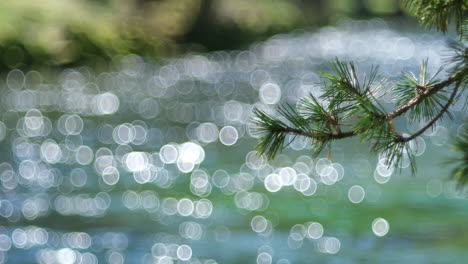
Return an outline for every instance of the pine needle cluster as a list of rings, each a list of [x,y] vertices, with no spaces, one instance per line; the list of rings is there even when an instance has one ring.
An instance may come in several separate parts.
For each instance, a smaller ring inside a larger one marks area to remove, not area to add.
[[[373,66],[366,74],[358,74],[355,63],[336,59],[330,62],[330,72],[322,73],[321,96],[311,95],[300,100],[295,107],[287,104],[278,107],[277,111],[279,115],[275,116],[255,108],[253,122],[259,137],[257,148],[260,154],[264,154],[270,159],[275,158],[282,149],[298,137],[310,139],[314,147],[314,155],[318,155],[325,147],[336,140],[358,136],[362,142],[370,143],[372,152],[382,154],[388,167],[401,167],[408,161],[414,174],[417,170],[414,156],[414,140],[427,130],[432,128],[444,117],[453,118],[449,111],[450,106],[459,100],[468,101],[461,96],[468,86],[468,49],[465,42],[466,38],[467,20],[465,16],[467,4],[465,0],[415,0],[407,3],[421,19],[422,24],[435,27],[442,32],[448,32],[450,21],[455,20],[455,26],[460,37],[460,41],[454,41],[449,45],[453,51],[451,57],[446,61],[449,77],[442,80],[438,78],[442,68],[432,74],[428,74],[428,60],[423,61],[418,74],[406,72],[391,81],[380,72],[378,67]],[[468,137],[464,136],[456,144],[456,148],[463,153],[464,157],[456,161],[460,164],[451,175],[461,183],[468,183]],[[404,134],[395,128],[395,118],[406,116],[411,121],[425,124],[421,129],[412,134]],[[393,111],[388,111],[383,105],[383,96],[391,96],[396,107]]]
[[[465,127],[464,131],[462,131],[457,139],[454,144],[454,151],[460,155],[458,157],[454,158],[447,163],[452,164],[456,165],[452,172],[452,178],[457,181],[459,189],[467,184],[468,184],[468,176],[467,178],[468,172],[468,127]]]
[[[457,28],[461,34],[463,32],[461,30],[465,18],[464,16],[466,12],[468,4],[467,4],[466,0],[410,0],[406,2],[407,6],[411,8],[416,16],[420,19],[422,24],[428,27],[434,27],[440,31],[445,33],[448,31],[449,27],[451,21],[454,21]]]

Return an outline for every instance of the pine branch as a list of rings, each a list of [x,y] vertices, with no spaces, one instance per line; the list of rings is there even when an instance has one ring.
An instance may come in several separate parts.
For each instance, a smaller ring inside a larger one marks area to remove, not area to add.
[[[465,13],[467,9],[467,5],[466,0],[407,0],[406,4],[419,18],[422,24],[428,27],[435,27],[442,32],[447,33],[451,18],[455,20],[456,28],[458,32],[462,33],[462,26]]]
[[[465,43],[459,41],[451,40],[448,43],[448,44],[450,48],[453,52],[451,56],[449,56],[445,59],[445,63],[449,64],[451,66],[449,70],[449,72],[454,73],[461,70],[462,69],[467,67],[468,63],[468,48]],[[467,21],[466,30],[468,34],[468,19]],[[463,41],[468,41],[468,39],[467,39]]]
[[[441,68],[429,78],[427,75],[427,66],[428,60],[424,60],[421,66],[420,75],[419,79],[412,73],[404,73],[400,76],[400,80],[396,82],[394,90],[395,96],[394,101],[399,105],[404,105],[416,95],[420,95],[430,89],[439,82],[439,81],[434,78],[441,72],[442,68]],[[448,99],[445,95],[445,91],[442,91],[432,96],[423,97],[421,101],[413,108],[409,112],[410,121],[426,121],[432,119],[437,113],[442,106],[441,102]]]
[[[421,135],[430,128],[445,114],[446,114],[450,106],[454,101],[455,98],[457,94],[461,83],[459,82],[458,82],[455,87],[451,94],[451,95],[447,102],[444,106],[435,117],[422,128],[420,130],[408,137],[405,137],[401,136],[401,140],[405,142],[408,142],[412,140]]]
[[[442,82],[438,82],[431,87],[425,87],[410,100],[406,103],[397,108],[396,110],[385,115],[384,119],[393,119],[402,115],[415,106],[419,104],[426,98],[437,93],[447,87],[465,78],[468,73],[468,69],[466,67],[456,72],[446,80]],[[418,88],[417,86],[414,88]]]
[[[336,60],[331,63],[336,75],[330,74],[322,75],[329,81],[324,84],[324,94],[318,99],[312,95],[299,101],[297,110],[290,105],[278,106],[278,112],[289,124],[258,109],[254,108],[254,122],[257,126],[256,133],[260,135],[260,141],[257,147],[260,155],[265,154],[269,159],[273,159],[284,147],[287,135],[293,135],[293,140],[297,137],[303,137],[311,139],[315,147],[314,155],[318,155],[326,145],[335,140],[358,136],[365,142],[372,142],[371,151],[383,153],[389,166],[401,165],[408,158],[413,173],[416,173],[416,166],[409,142],[421,135],[445,115],[450,115],[448,108],[456,100],[460,87],[466,87],[466,66],[443,81],[434,80],[437,73],[427,78],[427,61],[422,63],[419,81],[414,75],[408,74],[404,75],[406,82],[400,83],[400,97],[399,102],[406,102],[392,112],[386,114],[377,105],[379,100],[372,95],[376,92],[372,88],[377,86],[380,90],[384,86],[381,81],[377,81],[379,75],[374,67],[367,79],[365,75],[363,83],[358,80],[354,64]],[[404,114],[411,109],[415,116],[423,116],[428,122],[425,126],[413,135],[405,137],[395,130],[394,119]],[[437,93],[456,83],[456,85],[449,98]],[[355,120],[353,124],[342,122],[348,119]]]
[[[293,127],[288,125],[279,119],[271,116],[257,108],[253,108],[254,118],[253,122],[256,127],[253,133],[260,135],[260,141],[257,146],[260,155],[265,154],[270,159],[275,158],[279,151],[284,147],[287,135],[292,135],[295,137],[300,136],[312,139],[314,144],[317,144],[316,154],[319,154],[327,142],[354,136],[354,131],[333,133],[326,127],[320,127],[319,130],[312,128],[311,121],[303,117],[292,109],[287,110],[281,107],[279,109],[283,116],[292,123]]]
[[[401,136],[390,133],[388,133],[378,142],[373,146],[373,151],[379,153],[384,157],[385,161],[385,165],[390,168],[393,167],[399,167],[401,168],[406,157],[408,160],[411,168],[412,174],[415,174],[417,169],[414,155],[412,153],[411,147],[409,141],[405,141],[401,140]]]
[[[450,159],[447,163],[450,164],[456,164],[456,166],[451,173],[451,178],[457,182],[457,187],[460,189],[468,184],[468,127],[465,127],[464,131],[460,135],[453,145],[454,151],[460,155],[458,157]]]
[[[330,108],[334,109],[342,113],[347,113],[343,118],[349,118],[359,114],[368,114],[376,116],[382,116],[383,113],[381,105],[376,106],[373,102],[379,102],[375,99],[374,95],[384,88],[386,79],[381,78],[381,74],[378,70],[378,67],[372,67],[369,76],[364,75],[362,84],[359,82],[354,63],[350,62],[342,62],[337,59],[330,62],[333,73],[322,74],[322,77],[326,79],[323,88],[324,93],[320,98],[330,102]],[[377,81],[380,77],[381,81]]]
[[[303,133],[303,131],[298,129],[290,128],[286,128],[282,130],[277,131],[280,133],[290,134],[298,136],[309,137],[307,138],[312,138],[320,142],[328,142],[333,140],[337,140],[346,138],[356,136],[355,132],[353,131],[344,132],[338,133],[332,134],[334,133],[328,133],[324,134],[318,133]]]
[[[461,31],[460,36],[461,34],[461,41],[468,41],[468,19],[465,19],[463,24],[460,30]]]

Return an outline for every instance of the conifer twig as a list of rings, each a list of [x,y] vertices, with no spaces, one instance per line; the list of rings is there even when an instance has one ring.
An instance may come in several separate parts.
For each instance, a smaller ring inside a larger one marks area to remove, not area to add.
[[[327,133],[323,134],[315,133],[308,133],[301,130],[288,127],[277,131],[278,132],[286,134],[289,134],[311,138],[323,142],[327,142],[331,140],[337,140],[355,136],[358,135],[353,131],[342,132],[336,133]]]
[[[328,100],[329,104],[324,104],[311,94],[310,99],[301,99],[299,106],[303,113],[301,114],[290,105],[279,107],[279,113],[288,120],[290,125],[255,108],[254,113],[257,118],[253,121],[258,127],[257,132],[261,135],[258,147],[259,154],[266,153],[271,160],[283,148],[287,135],[293,135],[293,140],[299,136],[312,139],[312,143],[317,145],[315,156],[331,141],[360,136],[361,140],[373,142],[372,151],[394,153],[386,155],[388,164],[401,163],[403,154],[412,155],[407,143],[421,135],[432,126],[446,113],[458,94],[460,86],[466,86],[466,76],[467,68],[463,67],[444,81],[439,82],[433,81],[434,75],[426,81],[426,73],[427,61],[423,62],[421,70],[421,78],[418,83],[414,76],[407,82],[402,84],[405,89],[400,89],[404,99],[414,91],[415,95],[406,103],[398,107],[395,111],[388,113],[382,112],[383,106],[378,107],[373,104],[379,100],[372,95],[371,88],[377,73],[373,72],[367,84],[365,80],[362,88],[358,88],[359,84],[353,63],[345,63],[335,60],[333,66],[337,71],[338,77],[329,74],[324,76],[331,82],[325,85],[326,92],[319,98],[324,101]],[[405,137],[395,129],[394,119],[417,107],[423,103],[430,107],[438,106],[442,107],[436,112],[432,110],[420,109],[414,113],[432,118],[425,126],[413,135]],[[440,95],[437,99],[429,99],[455,83],[455,87],[451,94],[450,99]],[[410,156],[413,174],[416,170],[414,157]],[[342,121],[358,118],[356,122],[350,124]],[[443,106],[439,100],[447,100]],[[348,127],[348,131],[342,131],[344,127]]]
[[[436,84],[431,88],[420,92],[416,94],[414,98],[409,101],[405,104],[400,106],[394,111],[389,113],[384,116],[385,119],[393,119],[402,115],[412,108],[420,103],[423,99],[436,93],[451,85],[456,82],[460,81],[461,78],[465,77],[468,72],[466,68],[457,72],[444,81]]]
[[[421,135],[430,128],[447,112],[449,107],[453,102],[458,92],[461,83],[459,82],[458,82],[455,87],[451,94],[451,95],[447,102],[444,106],[434,118],[425,125],[425,126],[415,133],[408,137],[401,137],[402,141],[407,142],[408,142],[416,138]]]

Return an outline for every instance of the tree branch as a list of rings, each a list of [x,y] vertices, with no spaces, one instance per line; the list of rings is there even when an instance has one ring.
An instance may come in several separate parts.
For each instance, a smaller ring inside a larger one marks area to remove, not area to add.
[[[279,119],[270,116],[257,109],[254,112],[258,119],[256,122],[260,127],[259,132],[265,134],[258,146],[260,153],[268,152],[271,159],[274,158],[284,142],[286,135],[300,136],[312,139],[316,143],[322,146],[330,141],[363,135],[362,140],[370,140],[391,134],[394,135],[393,142],[399,144],[409,142],[422,134],[436,123],[446,112],[455,99],[460,87],[464,85],[466,76],[468,72],[468,68],[462,68],[444,81],[433,84],[424,84],[424,87],[418,87],[417,83],[407,86],[416,90],[416,95],[406,103],[402,105],[392,112],[380,114],[377,112],[364,109],[367,114],[362,117],[354,124],[340,123],[339,117],[331,114],[325,110],[315,97],[311,96],[311,101],[305,101],[306,109],[311,115],[312,119],[304,117],[295,111],[280,110],[280,113],[294,125],[292,126],[287,125]],[[430,122],[426,124],[423,128],[416,133],[408,137],[404,137],[394,129],[394,119],[402,115],[412,108],[424,102],[423,100],[456,83],[456,86],[452,92],[450,97],[444,105],[440,104],[441,108],[439,112],[435,112]],[[353,130],[342,132],[341,130],[341,126],[351,126]],[[389,147],[385,144],[376,149],[386,148]],[[310,126],[315,124],[317,130],[313,130]],[[353,89],[354,96],[360,97],[356,93],[357,91]],[[329,100],[334,100],[331,93]],[[352,87],[358,84],[354,82]],[[365,108],[365,100],[362,107]],[[353,67],[351,71],[355,72]]]
[[[422,91],[406,104],[400,107],[393,112],[381,116],[379,117],[390,121],[390,128],[392,133],[399,136],[403,142],[408,142],[419,136],[432,126],[448,109],[451,104],[452,104],[461,83],[460,79],[466,70],[462,70],[453,75],[446,80],[435,85],[430,89]],[[405,138],[395,131],[393,123],[393,119],[403,114],[411,108],[417,105],[425,98],[434,94],[452,84],[456,82],[458,83],[451,95],[445,106],[440,111],[426,126],[416,133],[409,137]],[[271,132],[285,134],[289,134],[297,136],[301,136],[314,139],[320,142],[326,142],[332,140],[337,140],[360,135],[362,133],[358,131],[352,131],[342,132],[336,128],[337,133],[318,133],[308,132],[297,128],[287,127],[282,127],[280,128],[270,129]],[[350,124],[341,124],[335,123],[335,125],[352,125]]]
[[[302,136],[315,139],[319,141],[324,142],[331,140],[335,140],[342,139],[355,136],[357,135],[355,131],[341,132],[336,134],[330,133],[325,134],[325,137],[323,134],[317,133],[308,133],[299,129],[290,128],[288,127],[289,128],[279,129],[273,132],[276,132],[286,134],[290,134],[298,136]]]
[[[416,133],[408,137],[405,137],[401,136],[402,141],[407,142],[408,142],[423,134],[425,131],[434,125],[436,121],[440,119],[443,115],[443,114],[447,112],[449,107],[453,102],[456,95],[461,84],[461,82],[457,82],[457,83],[450,97],[447,102],[444,106],[435,117]]]
[[[394,111],[387,114],[382,117],[388,119],[393,119],[404,114],[405,113],[414,106],[418,105],[421,101],[427,97],[432,95],[442,90],[446,87],[458,81],[467,74],[467,70],[465,69],[459,71],[451,76],[446,80],[435,85],[430,89],[428,89],[419,93],[412,99],[405,104],[399,107]]]

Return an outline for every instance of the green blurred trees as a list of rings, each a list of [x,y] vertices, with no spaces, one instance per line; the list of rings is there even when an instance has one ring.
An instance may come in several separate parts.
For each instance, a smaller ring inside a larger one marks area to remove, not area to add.
[[[82,64],[92,65],[109,59],[113,56],[132,53],[150,57],[169,56],[192,50],[198,51],[240,48],[254,41],[276,33],[290,31],[296,28],[323,25],[343,15],[367,16],[373,12],[398,14],[400,7],[397,0],[380,0],[376,1],[362,0],[255,0],[76,0],[1,0],[0,6],[0,69],[7,69],[32,66]]]
[[[23,65],[41,65],[46,64],[61,65],[79,61],[95,61],[101,58],[105,59],[119,54],[134,53],[156,56],[167,52],[171,40],[184,32],[193,18],[190,14],[196,14],[198,0],[158,1],[132,1],[114,0],[102,1],[46,0],[41,1],[29,0],[2,0],[0,4],[0,42],[2,63],[9,68],[19,67]]]

